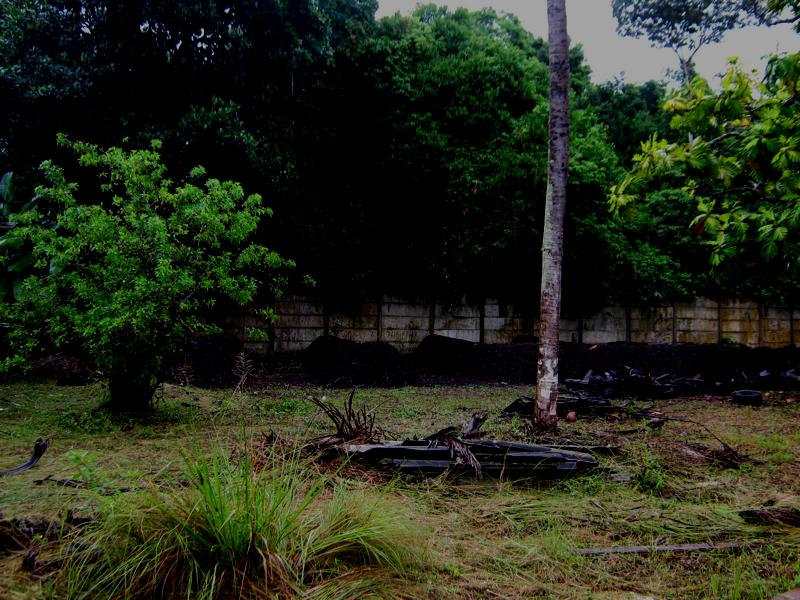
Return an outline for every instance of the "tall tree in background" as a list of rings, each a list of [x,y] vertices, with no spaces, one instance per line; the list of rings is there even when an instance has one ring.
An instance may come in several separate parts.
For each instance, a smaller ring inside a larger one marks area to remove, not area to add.
[[[566,202],[569,150],[569,41],[567,33],[565,0],[548,0],[548,29],[550,92],[548,175],[542,249],[542,268],[539,349],[537,376],[536,404],[534,417],[539,426],[554,427],[557,420],[556,410],[558,389],[558,362],[563,246],[563,226]]]
[[[617,30],[621,35],[636,38],[647,37],[652,44],[672,50],[679,59],[680,76],[687,85],[694,75],[693,60],[699,50],[706,45],[719,42],[728,30],[745,25],[752,22],[752,5],[756,0],[613,0],[612,5],[613,14],[617,21]]]

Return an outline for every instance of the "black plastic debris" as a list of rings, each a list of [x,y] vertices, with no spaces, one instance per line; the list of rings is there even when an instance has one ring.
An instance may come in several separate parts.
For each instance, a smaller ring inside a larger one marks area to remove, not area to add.
[[[763,393],[757,390],[741,389],[743,390],[736,390],[732,392],[731,397],[732,403],[742,405],[755,406],[759,406],[763,404]]]

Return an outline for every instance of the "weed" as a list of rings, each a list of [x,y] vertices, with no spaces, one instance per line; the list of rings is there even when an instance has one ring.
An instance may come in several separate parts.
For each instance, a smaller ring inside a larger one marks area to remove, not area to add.
[[[785,451],[791,448],[791,441],[784,436],[779,434],[770,434],[756,439],[756,443],[759,447],[772,452],[781,451]]]
[[[522,421],[518,415],[514,414],[511,418],[510,425],[511,434],[516,438],[523,438],[527,437],[527,435],[524,427]]]
[[[560,486],[572,496],[595,496],[607,486],[607,475],[603,473],[599,474],[587,475],[581,478],[567,479]]]
[[[84,481],[90,485],[101,485],[101,478],[98,470],[95,464],[96,456],[85,450],[71,450],[65,453],[65,458],[70,468],[73,469],[72,478]]]
[[[457,565],[447,564],[447,563],[440,566],[440,571],[450,576],[451,577],[458,578],[462,576],[461,569]]]
[[[794,453],[785,451],[776,451],[770,453],[767,458],[769,462],[776,465],[780,465],[794,462],[796,458]]]
[[[57,426],[62,429],[68,431],[92,434],[106,433],[118,428],[110,412],[100,408],[94,410],[70,411],[66,411],[59,415],[56,421]]]
[[[639,489],[644,492],[656,496],[662,496],[667,484],[666,477],[664,470],[658,458],[653,455],[649,448],[642,449],[642,457],[640,470],[636,478],[636,484]]]
[[[241,351],[235,358],[235,365],[233,370],[233,374],[237,382],[235,386],[234,393],[243,391],[246,384],[253,372],[254,366],[252,361],[245,351]]]
[[[306,399],[289,396],[283,396],[277,400],[274,404],[266,405],[262,405],[265,412],[275,414],[279,416],[304,416],[310,414],[313,410],[313,405]]]

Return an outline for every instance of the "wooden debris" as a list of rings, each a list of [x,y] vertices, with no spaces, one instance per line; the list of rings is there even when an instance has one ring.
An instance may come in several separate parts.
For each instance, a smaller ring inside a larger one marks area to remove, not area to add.
[[[82,480],[68,479],[55,479],[50,474],[47,477],[32,481],[36,485],[40,485],[44,483],[51,483],[58,486],[86,490],[92,490],[100,495],[105,496],[115,495],[119,493],[127,493],[132,491],[132,488],[117,488],[93,487],[87,482]]]
[[[624,554],[647,554],[669,552],[690,552],[723,550],[741,548],[750,544],[750,542],[722,542],[718,543],[701,543],[647,546],[623,546],[599,548],[590,548],[576,549],[575,554],[582,556],[594,556]]]
[[[470,467],[478,473],[491,473],[504,476],[523,477],[533,477],[545,479],[560,478],[597,467],[597,459],[589,454],[543,445],[533,445],[494,440],[459,440],[481,467],[479,472],[472,461],[454,449],[452,442],[429,440],[407,440],[403,441],[387,441],[380,444],[354,444],[342,446],[344,453],[364,463],[397,468],[402,470],[430,474],[452,469],[458,471]]]
[[[463,433],[463,438],[474,438],[480,436],[480,429],[488,417],[488,413],[481,411],[476,411],[473,415]]]

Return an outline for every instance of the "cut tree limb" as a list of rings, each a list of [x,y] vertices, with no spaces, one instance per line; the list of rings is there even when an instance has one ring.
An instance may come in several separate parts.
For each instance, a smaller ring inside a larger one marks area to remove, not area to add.
[[[590,548],[576,549],[575,554],[582,556],[590,556],[624,554],[645,554],[669,552],[690,552],[734,549],[748,546],[751,542],[723,542],[719,543],[700,543],[669,545],[645,546],[624,546],[600,548]]]

